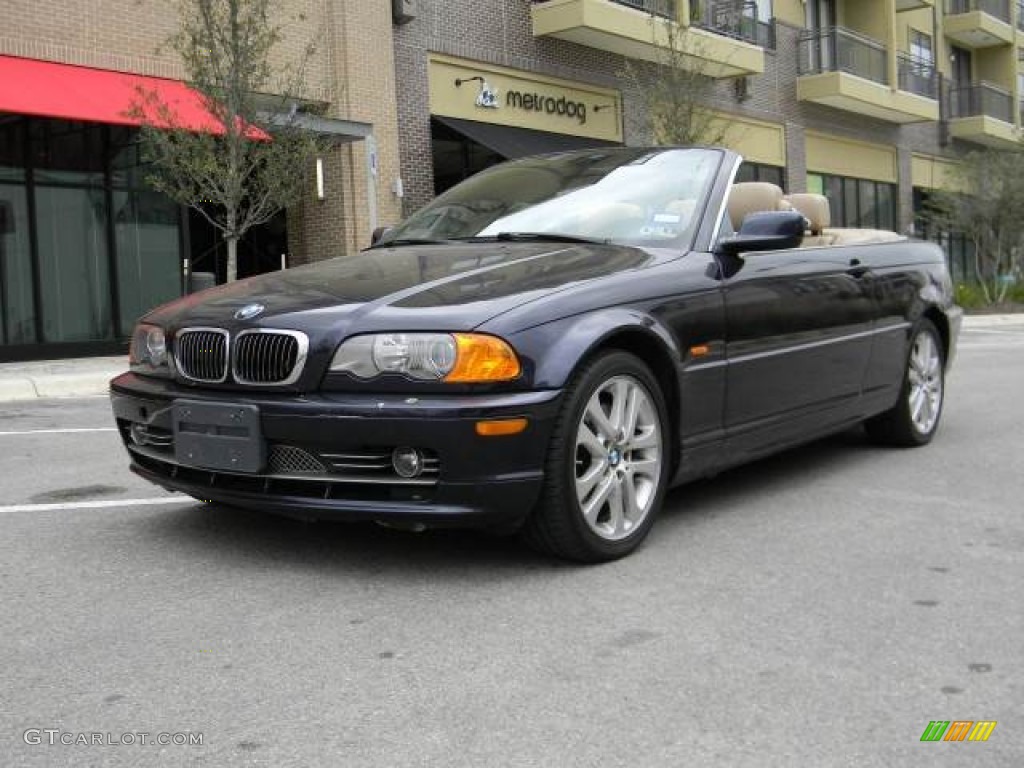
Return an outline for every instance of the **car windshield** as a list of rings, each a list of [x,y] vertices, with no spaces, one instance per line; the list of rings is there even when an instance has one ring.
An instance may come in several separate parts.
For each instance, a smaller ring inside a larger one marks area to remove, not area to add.
[[[614,149],[564,153],[504,163],[473,176],[442,195],[383,236],[378,245],[475,239],[577,238],[649,246],[689,245],[710,187],[723,155],[721,151],[709,149]]]

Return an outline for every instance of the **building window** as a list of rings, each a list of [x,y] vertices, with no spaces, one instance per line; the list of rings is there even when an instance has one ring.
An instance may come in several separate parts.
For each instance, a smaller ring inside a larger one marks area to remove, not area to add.
[[[736,177],[736,182],[749,182],[754,181],[771,183],[783,189],[786,187],[785,180],[785,169],[781,167],[771,165],[756,163],[744,162],[741,165]]]
[[[895,231],[898,219],[896,185],[877,181],[813,173],[807,173],[807,187],[809,192],[825,195],[829,199],[832,225],[839,227],[872,228]]]
[[[931,36],[927,34],[914,29],[910,29],[910,53],[914,60],[920,63],[929,65],[930,66],[934,65],[934,56],[933,41]]]

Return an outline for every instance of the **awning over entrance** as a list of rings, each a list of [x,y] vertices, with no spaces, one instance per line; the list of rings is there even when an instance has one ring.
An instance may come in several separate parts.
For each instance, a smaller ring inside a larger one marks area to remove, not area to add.
[[[206,108],[199,94],[180,81],[30,59],[0,55],[0,112],[120,125],[142,125],[140,117],[128,115],[133,103],[140,101],[140,91],[155,95],[160,102],[169,106],[175,114],[176,127],[211,133],[221,133],[222,128]],[[160,122],[151,118],[151,124]]]
[[[601,147],[620,146],[616,143],[597,139],[507,126],[497,125],[448,117],[434,116],[433,119],[477,143],[486,147],[507,159],[514,159],[537,154]]]

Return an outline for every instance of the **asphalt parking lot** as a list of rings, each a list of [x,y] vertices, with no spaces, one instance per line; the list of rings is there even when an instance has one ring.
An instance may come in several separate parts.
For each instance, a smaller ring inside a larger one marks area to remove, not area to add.
[[[129,473],[103,397],[0,403],[0,596],[0,658],[4,693],[0,710],[0,765],[9,766],[532,766],[1020,766],[1024,761],[1024,322],[964,330],[939,436],[920,450],[878,450],[856,430],[674,491],[649,542],[630,559],[584,568],[540,558],[510,541],[464,532],[403,533],[367,525],[309,524],[198,504],[152,488]],[[999,723],[986,743],[921,743],[921,734],[933,720],[990,720]],[[160,734],[201,734],[202,744],[141,745]]]

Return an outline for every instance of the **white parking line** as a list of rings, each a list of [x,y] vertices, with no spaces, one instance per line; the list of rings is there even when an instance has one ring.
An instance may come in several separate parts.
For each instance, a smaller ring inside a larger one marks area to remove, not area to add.
[[[0,431],[0,437],[5,436],[16,436],[40,434],[57,434],[80,433],[116,432],[118,428],[112,427],[104,427],[102,428],[74,428],[52,429],[44,429],[13,431]]]
[[[196,500],[186,496],[150,498],[82,501],[42,504],[29,504],[0,506],[0,514],[5,513],[39,512],[86,509],[103,509],[136,506],[147,506],[177,504],[196,503]]]

